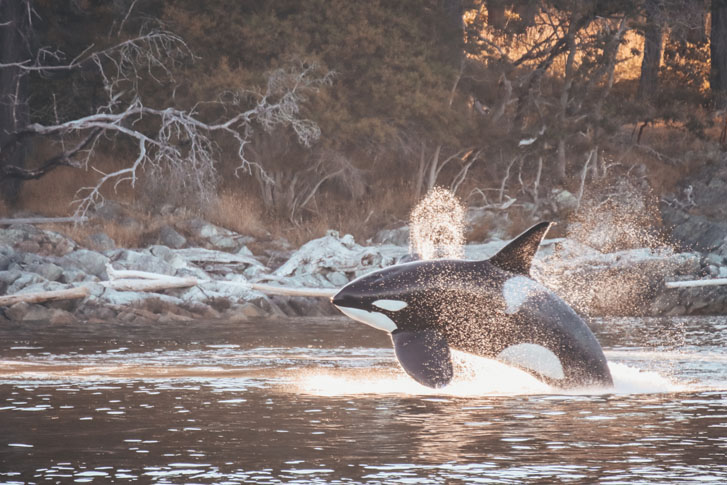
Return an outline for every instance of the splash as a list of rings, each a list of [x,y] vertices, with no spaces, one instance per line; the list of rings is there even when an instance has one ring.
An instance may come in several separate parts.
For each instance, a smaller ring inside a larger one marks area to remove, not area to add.
[[[578,211],[570,218],[568,226],[568,237],[604,253],[648,247],[653,248],[669,247],[668,242],[659,232],[657,227],[660,221],[657,200],[649,188],[639,184],[639,179],[633,180],[628,177],[620,177],[614,181],[596,187],[584,198]]]
[[[453,350],[452,356],[455,369],[455,376],[451,384],[441,389],[434,389],[422,386],[398,369],[372,369],[364,373],[351,371],[346,369],[311,371],[296,376],[298,392],[325,397],[363,395],[473,397],[531,395],[589,395],[612,394],[649,394],[700,391],[704,386],[692,386],[671,380],[653,371],[642,370],[623,363],[608,362],[614,381],[614,388],[584,388],[563,390],[540,381],[528,373],[493,360]]]
[[[464,222],[465,210],[462,204],[453,193],[443,187],[434,187],[427,194],[413,209],[410,216],[410,237],[411,243],[410,252],[417,255],[423,260],[427,260],[443,258],[462,258],[464,254]]]
[[[583,201],[579,210],[568,222],[567,239],[558,245],[554,253],[537,261],[534,267],[533,276],[561,297],[582,315],[638,315],[649,314],[657,283],[674,274],[690,273],[698,263],[696,259],[679,256],[659,232],[660,218],[655,198],[649,189],[625,177],[594,188]]]

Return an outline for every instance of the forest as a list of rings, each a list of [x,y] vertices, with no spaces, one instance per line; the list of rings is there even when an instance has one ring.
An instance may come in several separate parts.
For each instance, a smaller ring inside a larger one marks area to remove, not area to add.
[[[538,218],[564,219],[574,207],[617,200],[659,200],[674,192],[680,182],[706,165],[722,164],[727,141],[727,2],[719,0],[578,1],[574,0],[412,0],[352,2],[340,0],[213,0],[2,0],[0,8],[0,214],[92,215],[105,200],[114,200],[150,218],[193,212],[239,232],[306,240],[334,227],[362,238],[406,222],[409,210],[430,187],[450,188],[466,205],[503,213],[516,231]]]

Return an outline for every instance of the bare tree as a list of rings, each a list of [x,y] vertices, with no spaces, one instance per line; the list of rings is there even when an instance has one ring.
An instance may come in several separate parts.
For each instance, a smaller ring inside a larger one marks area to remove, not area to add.
[[[646,0],[645,5],[645,14],[646,22],[644,30],[644,45],[640,79],[637,94],[640,99],[645,100],[649,99],[655,94],[657,86],[659,67],[661,62],[662,48],[662,23],[659,0]]]
[[[289,67],[272,70],[263,89],[247,89],[226,93],[213,102],[199,104],[187,110],[171,106],[158,108],[145,104],[140,93],[140,83],[165,78],[172,82],[175,64],[194,57],[182,38],[163,30],[151,30],[102,50],[87,49],[69,62],[62,62],[62,52],[42,49],[32,58],[5,60],[0,66],[0,72],[13,71],[17,77],[34,72],[71,71],[93,68],[104,86],[105,102],[94,113],[77,118],[49,123],[19,123],[8,135],[16,142],[38,136],[50,137],[60,146],[60,153],[33,169],[24,168],[19,162],[0,166],[0,179],[11,180],[39,178],[63,165],[97,172],[96,184],[78,189],[76,215],[83,215],[102,200],[109,186],[115,190],[123,182],[135,187],[142,174],[170,193],[184,193],[188,203],[205,203],[215,195],[218,180],[216,163],[221,149],[219,143],[226,137],[235,146],[239,173],[255,174],[263,180],[272,181],[262,164],[246,156],[246,147],[254,130],[270,131],[281,126],[289,127],[302,145],[309,146],[321,135],[317,124],[300,116],[301,108],[307,97],[331,81],[332,74],[321,74],[316,65],[294,62]],[[95,164],[93,155],[105,140],[130,142],[136,145],[136,156],[123,168],[106,173]]]
[[[711,75],[710,84],[717,109],[725,109],[727,106],[727,1],[723,0],[712,0],[711,5]]]
[[[0,168],[11,166],[23,166],[27,144],[24,140],[17,140],[15,134],[29,122],[29,110],[27,100],[27,79],[22,69],[14,64],[28,58],[30,47],[29,43],[31,19],[30,3],[26,0],[3,0],[0,4],[0,63],[8,66],[0,69]],[[7,203],[14,204],[17,200],[21,182],[17,179],[0,179],[0,197]]]

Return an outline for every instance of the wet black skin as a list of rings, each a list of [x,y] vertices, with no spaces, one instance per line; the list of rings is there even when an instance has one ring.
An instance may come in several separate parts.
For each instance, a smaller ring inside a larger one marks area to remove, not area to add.
[[[398,326],[393,335],[395,343],[398,332],[417,332],[435,330],[429,335],[440,335],[449,347],[492,359],[509,346],[520,343],[533,343],[548,348],[559,358],[565,375],[564,379],[550,379],[534,370],[524,369],[538,378],[560,387],[612,386],[612,380],[605,357],[597,340],[585,323],[563,300],[544,288],[529,298],[513,314],[507,314],[502,290],[504,282],[518,275],[495,266],[488,261],[436,260],[402,264],[374,272],[347,285],[333,299],[334,305],[384,313]],[[373,302],[383,299],[405,301],[408,307],[398,311],[389,311],[373,306]]]

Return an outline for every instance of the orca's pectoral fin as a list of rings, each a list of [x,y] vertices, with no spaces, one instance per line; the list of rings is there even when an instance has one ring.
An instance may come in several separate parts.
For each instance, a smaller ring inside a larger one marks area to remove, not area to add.
[[[396,356],[404,370],[414,379],[421,384],[433,388],[439,388],[445,386],[452,380],[453,372],[450,350],[445,337],[435,330],[428,329],[416,331],[397,330],[392,333],[392,338]]]
[[[552,224],[551,222],[542,222],[535,225],[520,235],[503,248],[495,255],[489,259],[490,263],[504,270],[518,274],[529,275],[531,263],[543,238]]]

